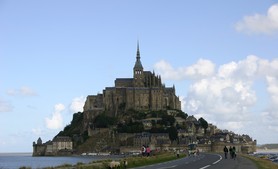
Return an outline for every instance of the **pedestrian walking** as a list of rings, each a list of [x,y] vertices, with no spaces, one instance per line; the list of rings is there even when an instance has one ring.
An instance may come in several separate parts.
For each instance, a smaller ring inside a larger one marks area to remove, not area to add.
[[[146,148],[144,144],[141,149],[142,156],[145,156],[146,154]]]
[[[229,149],[225,146],[223,150],[225,155],[225,159],[227,159],[227,155],[229,150],[227,150]]]
[[[124,163],[124,169],[126,169],[128,164],[127,160],[125,158]]]
[[[147,146],[146,151],[147,157],[151,156],[150,155],[151,150],[149,146]]]
[[[234,161],[236,158],[236,150],[235,146],[234,145],[232,149],[232,153],[233,155],[232,154]]]
[[[233,156],[233,150],[231,146],[230,145],[229,150],[230,157],[232,160]]]
[[[176,151],[177,158],[179,158],[180,154],[180,150],[178,148]]]

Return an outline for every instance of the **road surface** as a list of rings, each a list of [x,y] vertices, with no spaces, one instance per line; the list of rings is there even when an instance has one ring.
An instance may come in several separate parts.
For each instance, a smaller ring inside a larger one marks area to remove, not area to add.
[[[189,169],[257,169],[257,168],[253,162],[247,159],[240,156],[239,156],[235,159],[224,159],[223,155],[217,154],[202,153],[198,156],[193,156],[181,158],[171,161],[152,165],[139,167],[135,169],[184,169],[188,168]]]

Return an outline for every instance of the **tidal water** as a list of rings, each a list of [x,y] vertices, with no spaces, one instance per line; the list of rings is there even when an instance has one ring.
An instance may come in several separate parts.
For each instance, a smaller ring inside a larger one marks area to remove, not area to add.
[[[277,150],[273,151],[269,151],[265,150],[266,151],[260,151],[255,153],[254,156],[261,158],[267,159],[278,165],[278,152]]]
[[[88,163],[92,161],[107,159],[115,159],[122,158],[119,156],[80,156],[60,157],[32,157],[32,153],[0,153],[0,169],[17,169],[24,166],[25,167],[30,167],[33,169],[38,169],[48,167],[53,167],[65,164],[72,164],[72,165],[76,164],[80,162],[84,163]]]

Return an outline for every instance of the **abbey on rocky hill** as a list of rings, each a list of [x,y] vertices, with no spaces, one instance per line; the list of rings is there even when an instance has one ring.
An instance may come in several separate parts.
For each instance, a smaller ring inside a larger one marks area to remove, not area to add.
[[[189,116],[185,113],[181,111],[181,103],[175,92],[175,87],[166,87],[161,81],[161,77],[153,72],[148,71],[144,71],[140,58],[139,44],[137,44],[137,51],[135,64],[133,68],[133,78],[116,78],[114,87],[106,87],[102,94],[90,95],[87,98],[83,108],[83,112],[74,113],[71,123],[56,135],[53,140],[43,143],[40,138],[33,145],[33,156],[50,155],[65,155],[91,153],[107,152],[122,153],[140,152],[140,147],[143,145],[149,146],[152,150],[168,150],[181,149],[185,150],[189,148],[188,145],[197,144],[199,149],[205,152],[222,152],[224,146],[232,146],[236,148],[237,152],[248,153],[256,152],[256,141],[247,135],[240,135],[224,130],[220,130],[215,126],[206,122],[203,118],[197,119],[193,116]]]
[[[175,93],[175,86],[171,87],[166,87],[161,81],[160,75],[155,75],[155,73],[150,71],[144,71],[144,69],[140,59],[139,43],[137,43],[137,51],[135,64],[133,70],[133,78],[116,78],[114,87],[107,87],[104,89],[102,94],[92,95],[87,96],[86,101],[84,105],[84,113],[87,120],[91,119],[97,115],[103,112],[112,117],[117,117],[119,113],[124,112],[130,109],[141,111],[154,111],[170,109],[174,109],[181,110],[181,103],[179,99]]]

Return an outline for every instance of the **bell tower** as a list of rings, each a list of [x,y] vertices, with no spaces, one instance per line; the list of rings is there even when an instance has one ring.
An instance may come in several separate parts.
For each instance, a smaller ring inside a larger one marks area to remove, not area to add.
[[[140,57],[139,42],[137,40],[137,49],[136,60],[133,70],[134,86],[135,87],[142,87],[144,86],[143,79],[144,81],[143,67],[141,62]]]

